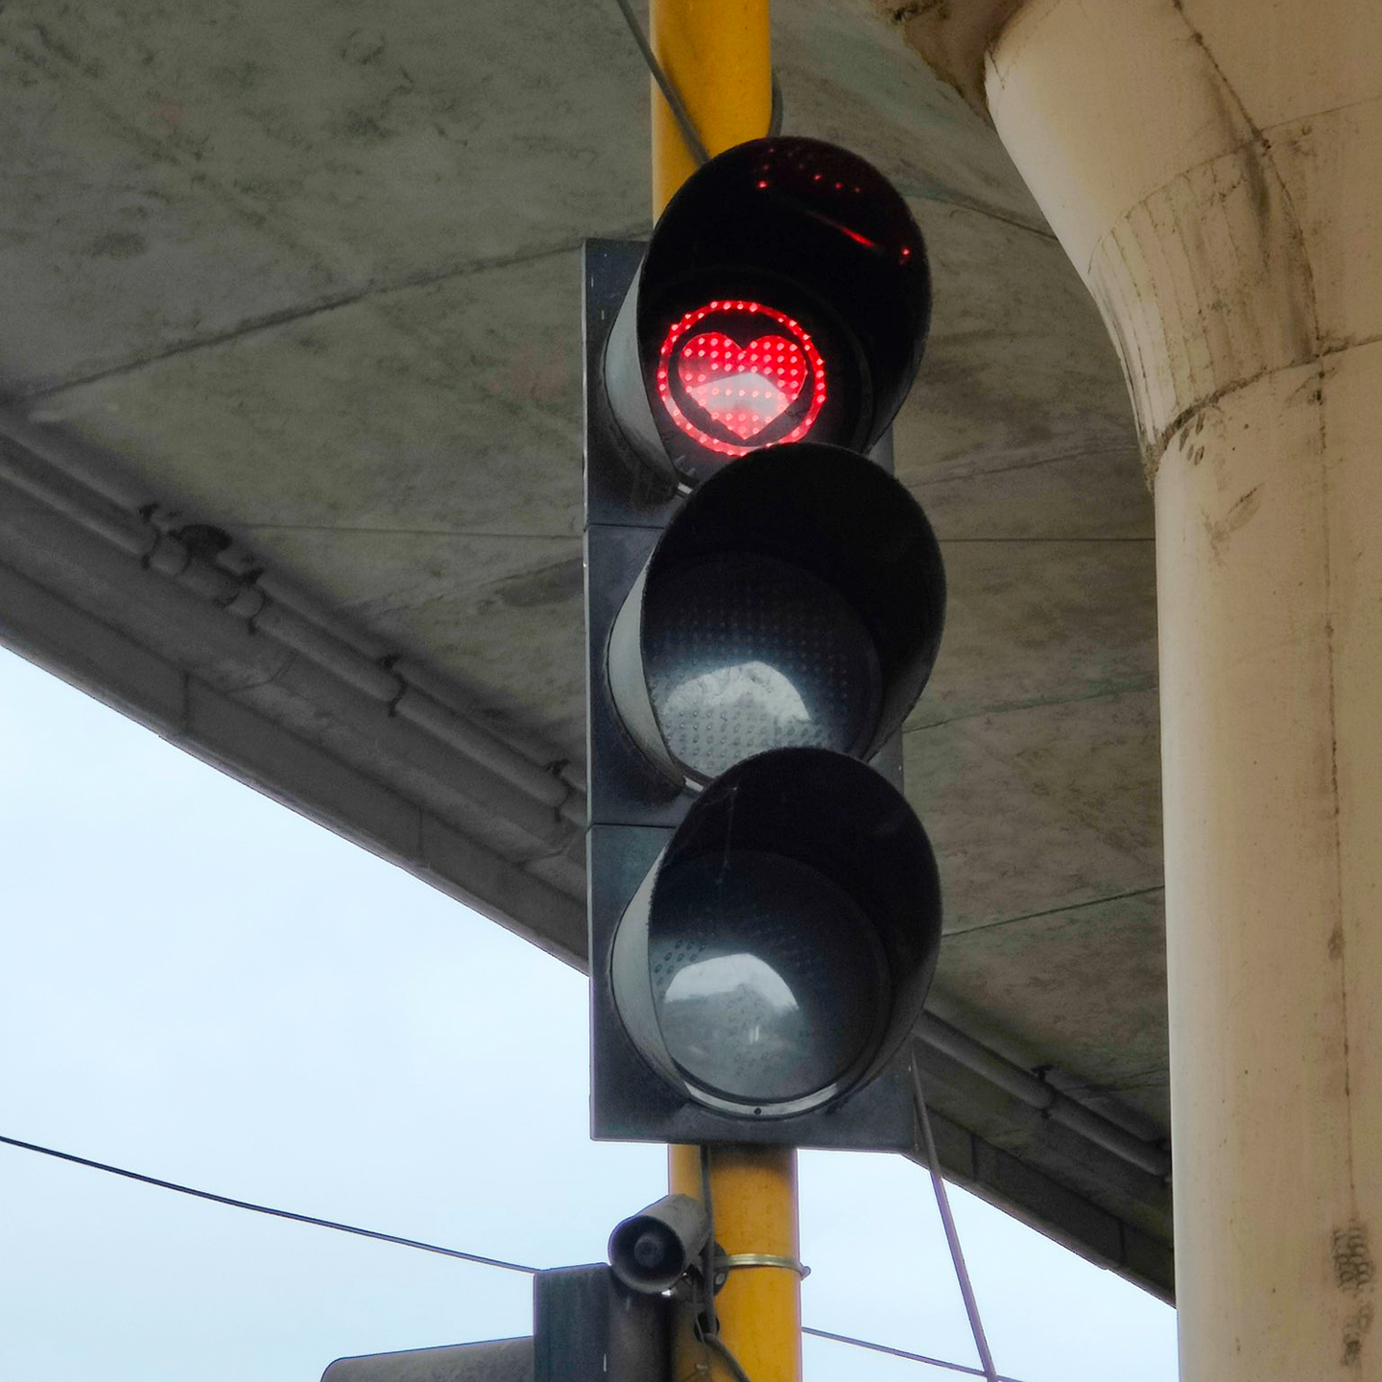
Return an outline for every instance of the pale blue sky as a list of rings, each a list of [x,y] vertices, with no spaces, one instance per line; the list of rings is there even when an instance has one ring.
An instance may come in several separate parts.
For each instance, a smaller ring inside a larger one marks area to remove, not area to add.
[[[599,1260],[612,1224],[665,1191],[662,1148],[588,1141],[585,979],[409,876],[224,776],[0,648],[0,1133],[236,1197],[544,1267]],[[529,1278],[196,1201],[0,1145],[0,1378],[39,1382],[313,1382],[336,1356],[528,1332]],[[804,1152],[801,1167],[806,1322],[973,1365],[976,1361],[926,1176],[902,1158]],[[961,1191],[951,1192],[998,1370],[1029,1382],[1174,1382],[1174,1312]],[[960,1375],[807,1339],[806,1382],[930,1382]]]

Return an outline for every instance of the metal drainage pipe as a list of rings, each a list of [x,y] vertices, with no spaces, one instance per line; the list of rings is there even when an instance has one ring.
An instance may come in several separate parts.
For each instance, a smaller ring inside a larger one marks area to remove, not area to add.
[[[1171,1157],[1166,1148],[1138,1137],[1117,1124],[1090,1109],[933,1015],[924,1014],[914,1032],[922,1044],[946,1055],[1014,1097],[1132,1165],[1164,1181],[1171,1175]]]

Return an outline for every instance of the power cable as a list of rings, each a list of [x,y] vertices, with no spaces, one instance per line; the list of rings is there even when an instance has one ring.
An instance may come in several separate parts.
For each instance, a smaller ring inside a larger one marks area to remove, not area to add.
[[[239,1209],[376,1240],[486,1266],[533,1275],[542,1269],[533,1266],[459,1250],[315,1216],[298,1213],[218,1194],[0,1134],[0,1144],[27,1151],[184,1195]],[[972,1376],[986,1376],[981,1370],[858,1338],[803,1325],[803,1333]],[[703,1341],[724,1355],[728,1352],[716,1335],[703,1337]],[[1000,1377],[994,1382],[1018,1382],[1013,1378]],[[725,1361],[737,1369],[737,1364],[729,1354]]]
[[[872,1341],[804,1325],[801,1329],[803,1333],[831,1341],[850,1345],[938,1368],[981,1378],[986,1377],[983,1369],[944,1360]],[[1000,1374],[998,1382],[1018,1382],[1018,1380]]]
[[[710,1148],[707,1144],[699,1147],[699,1167],[702,1203],[706,1212],[707,1234],[703,1249],[702,1274],[702,1288],[704,1295],[706,1329],[712,1335],[718,1335],[719,1328],[715,1300],[716,1289],[715,1272],[716,1246],[714,1208],[711,1185]]]
[[[703,1345],[716,1353],[729,1370],[736,1382],[753,1382],[729,1348],[718,1334],[706,1332],[702,1326],[698,1326],[696,1332]]]
[[[716,1285],[714,1267],[716,1254],[714,1210],[709,1146],[701,1145],[699,1153],[702,1200],[707,1216],[708,1230],[705,1248],[705,1266],[702,1272],[703,1314],[694,1322],[694,1333],[704,1349],[715,1351],[737,1382],[752,1382],[733,1352],[720,1336],[715,1300]]]
[[[944,1181],[928,1113],[918,1067],[914,1058],[911,1068],[914,1099],[924,1148],[946,1237],[975,1343],[982,1365],[982,1371],[975,1374],[985,1378],[987,1382],[1000,1382],[994,1364],[980,1316],[977,1301],[967,1269]]]
[[[630,30],[679,127],[687,147],[698,166],[708,164],[710,156],[679,94],[655,55],[629,0],[616,0]]]
[[[532,1275],[538,1268],[478,1254],[470,1253],[400,1236],[224,1196],[35,1144],[0,1135],[0,1143],[197,1198],[252,1212],[334,1230],[479,1264]]]

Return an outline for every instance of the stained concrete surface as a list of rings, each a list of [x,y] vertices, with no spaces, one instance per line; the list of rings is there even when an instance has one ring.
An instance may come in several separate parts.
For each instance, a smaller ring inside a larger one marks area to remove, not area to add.
[[[580,241],[647,230],[647,77],[613,3],[515,9],[497,0],[391,7],[376,2],[62,5],[21,0],[0,10],[6,210],[0,225],[0,388],[13,412],[96,446],[167,526],[192,519],[224,528],[242,555],[290,582],[351,636],[427,667],[478,720],[579,772],[584,753],[580,551]],[[906,727],[908,789],[941,855],[948,914],[937,1007],[1000,1052],[1166,1134],[1152,528],[1123,380],[1094,308],[990,130],[928,71],[866,0],[777,0],[774,39],[788,132],[838,139],[877,163],[907,195],[929,242],[936,296],[931,346],[896,429],[897,472],[928,510],[943,545],[951,587],[950,624],[934,680]],[[262,647],[209,638],[204,652],[169,638],[158,652],[387,780],[390,748],[275,683]],[[89,577],[74,600],[132,638],[155,646],[159,629]],[[66,590],[61,563],[15,538],[0,558],[39,583]],[[938,1106],[964,1127],[983,1122],[960,1095]]]

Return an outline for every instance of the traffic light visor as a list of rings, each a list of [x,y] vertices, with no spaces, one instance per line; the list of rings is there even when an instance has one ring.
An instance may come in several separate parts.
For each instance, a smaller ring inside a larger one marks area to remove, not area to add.
[[[904,200],[872,165],[848,151],[818,140],[777,137],[745,143],[720,155],[687,179],[656,224],[643,264],[610,332],[604,370],[609,401],[624,435],[643,459],[692,486],[751,449],[809,440],[867,450],[894,417],[919,365],[929,320],[930,289],[924,242]]]
[[[620,920],[612,951],[611,984],[621,1019],[644,1059],[703,1106],[753,1117],[791,1116],[819,1107],[866,1081],[893,1055],[919,1015],[935,962],[940,932],[940,893],[934,858],[924,832],[904,798],[875,771],[842,755],[815,749],[786,749],[752,757],[717,780],[696,802]]]
[[[923,512],[903,486],[874,463],[840,448],[804,443],[756,451],[699,488],[672,520],[615,619],[608,650],[609,683],[619,718],[650,760],[674,781],[703,785],[740,761],[767,749],[816,746],[868,759],[898,727],[925,685],[937,652],[944,618],[945,586],[940,550]]]

